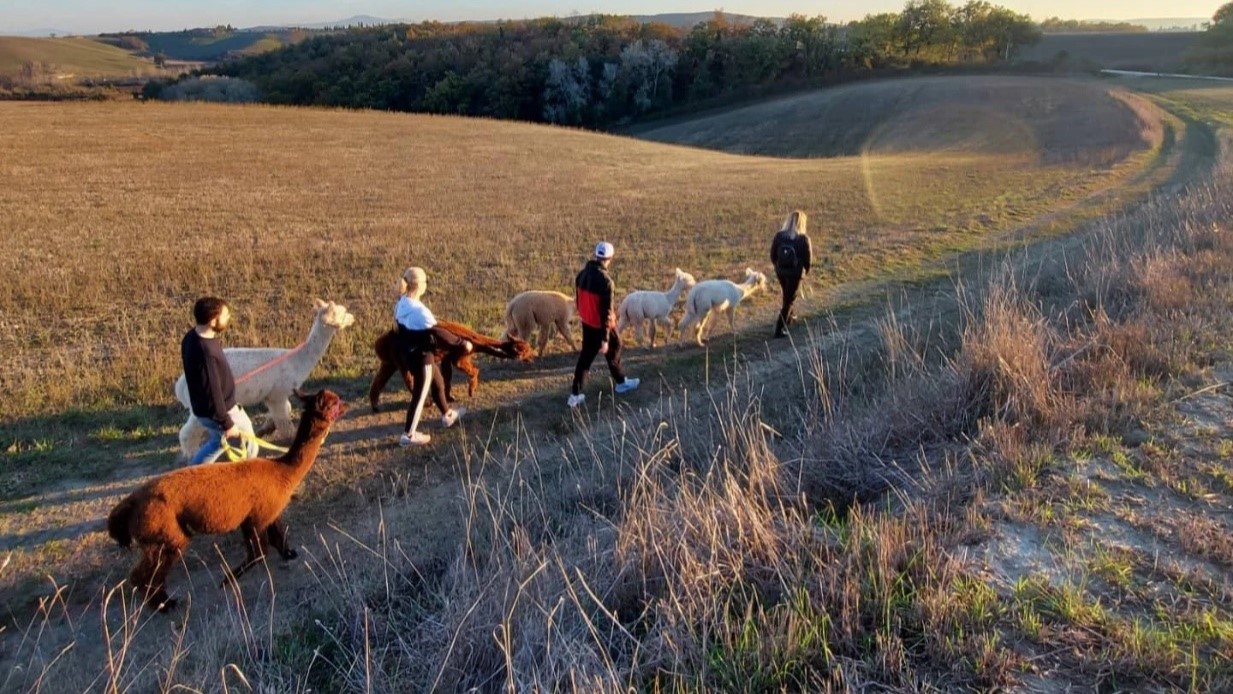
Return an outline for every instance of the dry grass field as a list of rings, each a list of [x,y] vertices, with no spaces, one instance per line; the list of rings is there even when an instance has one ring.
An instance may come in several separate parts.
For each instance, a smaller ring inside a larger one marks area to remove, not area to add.
[[[619,248],[615,276],[619,289],[660,287],[677,265],[701,277],[734,277],[748,264],[767,271],[764,244],[789,207],[811,211],[829,286],[901,273],[1129,180],[1143,169],[1164,138],[1159,120],[1133,111],[1098,89],[1086,88],[1091,104],[1111,127],[1099,138],[1055,139],[1011,154],[953,147],[948,128],[928,123],[935,112],[929,102],[914,127],[934,132],[947,148],[835,158],[779,159],[737,156],[541,126],[392,114],[149,104],[62,106],[11,104],[0,109],[0,145],[8,154],[0,165],[0,231],[14,249],[0,260],[7,281],[0,289],[6,359],[0,420],[11,421],[60,411],[168,403],[168,385],[178,371],[176,347],[191,299],[206,291],[229,297],[241,319],[231,336],[232,344],[295,345],[307,330],[308,303],[315,295],[347,304],[361,326],[326,358],[329,371],[357,374],[369,367],[367,344],[387,324],[393,279],[407,263],[426,266],[432,282],[431,304],[437,314],[497,331],[505,299],[527,288],[566,290],[595,240],[608,238]],[[804,157],[831,151],[809,136],[821,126],[807,118],[795,118],[778,134]],[[876,87],[870,100],[910,101],[917,92]],[[1040,83],[1023,98],[1051,103],[1050,86]],[[1072,163],[1050,164],[1051,147],[1066,151]],[[1120,162],[1109,162],[1109,142],[1117,142]],[[731,138],[738,148],[746,135],[736,128]],[[1090,142],[1095,164],[1081,154]]]
[[[867,116],[829,128],[823,115],[845,113],[824,97],[721,115],[644,141],[520,124],[373,113],[191,105],[0,105],[0,210],[0,234],[11,241],[0,286],[0,422],[5,430],[0,507],[0,590],[5,596],[0,635],[10,686],[102,689],[242,686],[278,691],[538,688],[613,692],[628,686],[766,689],[1004,683],[1034,657],[1027,647],[998,655],[996,592],[950,562],[963,518],[850,516],[790,501],[802,491],[784,488],[792,460],[811,460],[838,475],[859,459],[890,480],[936,440],[902,441],[912,416],[982,387],[1011,404],[988,407],[997,426],[973,443],[1012,452],[1014,412],[1043,436],[1069,430],[1067,395],[1020,387],[1049,380],[1012,357],[1008,382],[979,380],[998,370],[995,345],[1046,345],[1051,365],[1092,366],[1046,324],[1010,305],[1000,333],[965,332],[966,355],[934,374],[928,308],[885,314],[887,282],[926,305],[954,292],[938,273],[965,271],[964,251],[994,251],[1064,234],[1102,214],[1115,214],[1199,164],[1189,160],[1192,123],[1166,116],[1141,98],[1092,83],[939,81],[874,85],[836,97]],[[742,324],[756,335],[709,350],[631,351],[630,362],[650,379],[628,403],[571,417],[562,406],[571,354],[489,370],[472,427],[413,457],[392,445],[401,413],[348,416],[290,512],[310,558],[236,593],[217,591],[218,558],[204,539],[173,581],[193,595],[190,613],[167,624],[116,604],[123,593],[109,593],[129,563],[92,525],[138,477],[172,467],[180,411],[169,394],[190,302],[203,291],[227,295],[238,310],[231,345],[293,345],[304,337],[314,295],[345,303],[359,320],[332,345],[315,379],[359,403],[373,365],[367,344],[387,326],[397,271],[412,262],[427,267],[435,313],[496,333],[505,299],[528,287],[565,290],[596,238],[614,241],[618,290],[663,286],[677,265],[701,277],[735,277],[746,264],[766,271],[765,246],[786,208],[805,208],[824,266],[808,310],[821,334],[775,356],[763,338],[773,320],[775,292],[755,298]],[[869,422],[836,404],[859,394],[864,367],[938,385],[934,400],[876,402]],[[1052,587],[1027,583],[1016,594],[1023,619],[1064,620]],[[936,551],[948,557],[936,574],[902,558]],[[1081,250],[1064,239],[1030,252],[1047,259]],[[951,661],[958,674],[913,669]],[[725,384],[724,371],[740,367],[749,377]],[[756,124],[774,121],[779,144]],[[976,428],[947,435],[970,444]],[[936,633],[906,646],[903,634]]]
[[[78,79],[92,77],[122,77],[140,74],[156,74],[162,72],[151,59],[139,57],[126,50],[87,38],[32,38],[0,36],[0,76],[18,77],[24,66],[32,64],[39,67],[39,77],[61,77]]]
[[[1018,55],[1018,60],[1049,63],[1057,59],[1059,53],[1065,53],[1067,65],[1083,68],[1097,68],[1173,72],[1182,67],[1187,52],[1202,34],[1198,32],[1149,32],[1125,34],[1046,34],[1038,44],[1024,48]]]

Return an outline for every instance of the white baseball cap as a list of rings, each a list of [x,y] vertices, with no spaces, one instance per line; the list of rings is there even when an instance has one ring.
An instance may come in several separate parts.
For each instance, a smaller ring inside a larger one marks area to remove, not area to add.
[[[615,251],[613,245],[608,242],[601,242],[596,245],[594,253],[596,258],[603,259],[611,259],[614,255]]]

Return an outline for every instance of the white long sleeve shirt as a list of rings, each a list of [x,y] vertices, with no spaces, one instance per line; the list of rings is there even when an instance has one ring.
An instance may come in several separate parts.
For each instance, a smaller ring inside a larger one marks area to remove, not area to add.
[[[426,330],[436,325],[437,321],[433,313],[419,299],[412,299],[404,295],[397,303],[395,307],[395,318],[398,323],[409,330]]]

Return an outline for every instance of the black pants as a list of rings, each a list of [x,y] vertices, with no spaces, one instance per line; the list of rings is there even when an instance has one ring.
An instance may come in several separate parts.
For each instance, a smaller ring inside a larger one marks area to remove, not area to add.
[[[427,396],[431,395],[433,402],[443,414],[449,410],[444,382],[441,370],[434,362],[432,353],[413,352],[408,355],[408,366],[411,372],[413,385],[410,402],[405,419],[405,430],[409,433],[417,428]]]
[[[776,275],[782,290],[782,307],[776,323],[775,334],[780,335],[784,334],[788,325],[795,321],[795,316],[792,311],[794,302],[797,298],[800,284],[802,279],[802,272],[781,272],[777,271]]]
[[[618,384],[624,382],[625,376],[620,363],[621,342],[619,334],[615,330],[595,328],[583,324],[582,329],[583,336],[581,349],[571,391],[575,395],[581,393],[589,370],[605,338],[609,344],[605,357],[613,380]]]

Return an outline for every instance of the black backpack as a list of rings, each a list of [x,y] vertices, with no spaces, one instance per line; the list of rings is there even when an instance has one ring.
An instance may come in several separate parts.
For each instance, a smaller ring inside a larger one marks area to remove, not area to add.
[[[776,260],[776,267],[781,270],[795,270],[798,266],[798,257],[793,243],[789,242],[783,242],[779,247]]]

